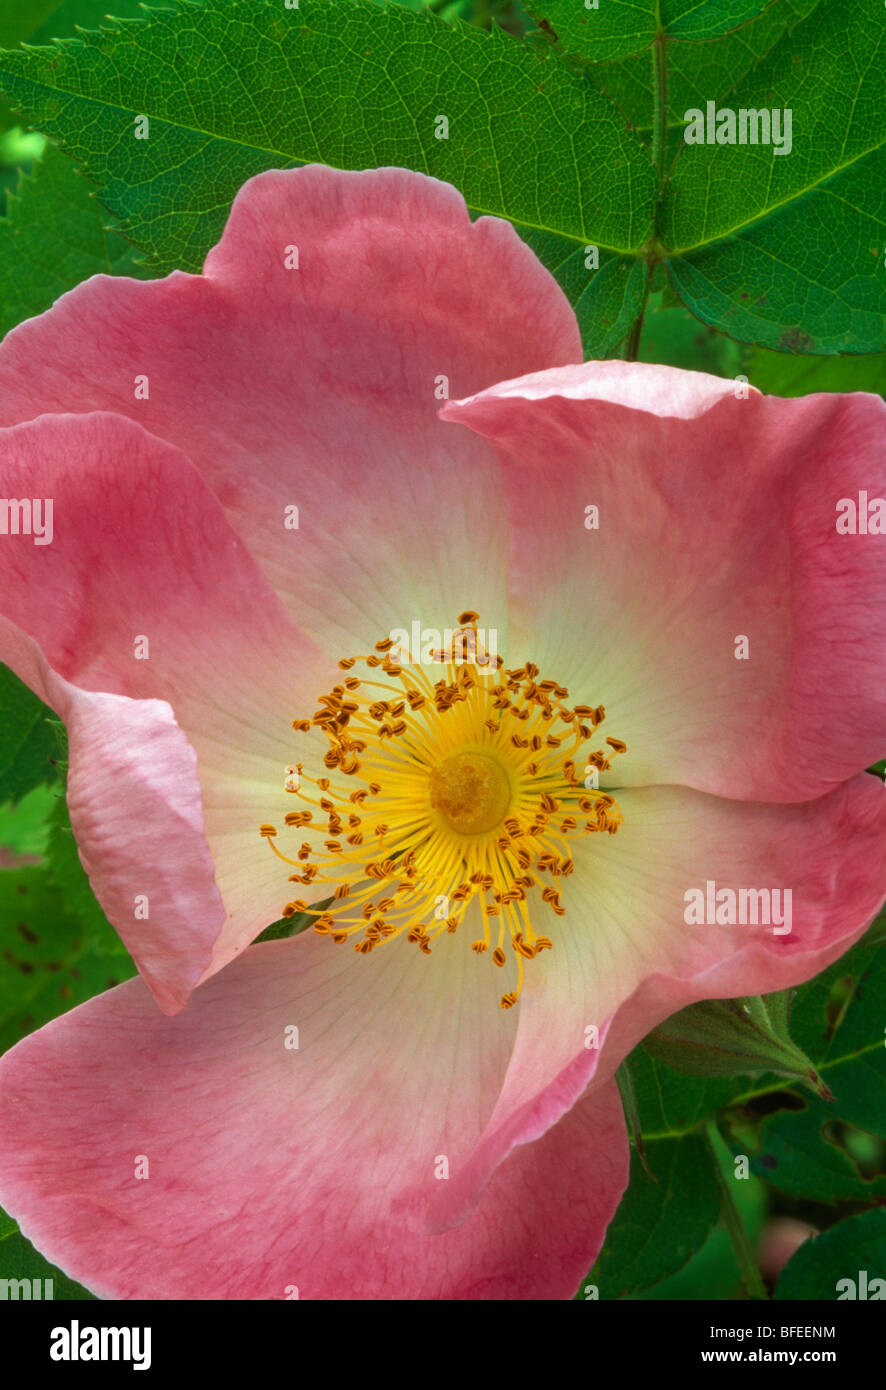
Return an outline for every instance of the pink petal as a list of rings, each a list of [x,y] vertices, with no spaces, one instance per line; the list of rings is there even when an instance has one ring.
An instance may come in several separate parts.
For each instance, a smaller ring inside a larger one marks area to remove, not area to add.
[[[618,759],[618,782],[634,785],[679,783],[739,799],[793,801],[819,795],[883,756],[886,741],[886,538],[836,533],[837,505],[842,498],[886,497],[886,407],[879,397],[818,395],[796,400],[732,396],[732,383],[668,368],[607,362],[557,370],[502,384],[440,412],[499,444],[511,456],[505,471],[512,542],[511,666],[530,658],[582,700],[607,708],[605,731],[628,743],[628,755]],[[599,529],[585,529],[586,507],[599,507]],[[736,659],[741,636],[749,640],[749,659]]]
[[[371,642],[414,619],[441,630],[465,608],[482,606],[483,621],[504,629],[506,539],[498,465],[487,444],[439,423],[436,382],[445,375],[452,396],[474,392],[504,377],[581,359],[581,344],[573,313],[556,283],[507,223],[486,217],[472,224],[462,198],[452,187],[403,169],[343,172],[316,166],[259,175],[240,189],[220,245],[209,254],[203,276],[174,275],[152,283],[97,276],[65,296],[46,314],[15,329],[0,348],[0,424],[48,411],[109,409],[125,414],[182,449],[199,469],[298,624],[335,656],[370,650]],[[299,531],[286,531],[282,523],[287,504],[299,507]],[[149,400],[135,399],[136,377],[149,379]],[[287,248],[298,247],[298,269],[286,269]]]
[[[45,546],[26,534],[5,536],[0,547],[0,656],[65,719],[70,739],[69,803],[73,828],[96,894],[166,1010],[178,1008],[204,973],[219,968],[280,914],[286,895],[286,873],[258,834],[260,825],[291,808],[283,789],[284,769],[293,751],[292,717],[309,711],[334,668],[297,632],[224,516],[219,504],[184,456],[120,416],[50,416],[0,433],[0,494],[53,499],[53,539]],[[136,659],[136,643],[146,637],[148,659]],[[149,917],[145,921],[137,895],[147,895]]]
[[[686,1005],[702,999],[771,993],[811,978],[846,951],[874,917],[886,894],[886,793],[880,780],[864,773],[824,798],[791,806],[731,802],[680,788],[623,789],[617,796],[625,818],[617,834],[587,837],[573,853],[575,873],[562,882],[564,916],[542,926],[533,908],[533,929],[548,931],[554,947],[527,965],[513,1058],[493,1116],[468,1165],[438,1198],[438,1220],[457,1219],[468,1209],[481,1182],[515,1143],[523,1143],[546,1131],[593,1080],[594,1088],[611,1078],[625,1055],[660,1022]],[[685,893],[710,881],[719,889],[791,889],[792,931],[780,935],[761,925],[687,925]],[[598,1046],[588,1028],[598,1029]]]
[[[493,1177],[467,1223],[436,1235],[426,1225],[430,1200],[458,1174],[487,1119],[511,1046],[513,1023],[497,1006],[497,984],[454,936],[429,961],[400,942],[364,958],[313,935],[254,947],[196,994],[186,1012],[171,1020],[157,1014],[138,980],[106,993],[24,1040],[0,1061],[0,1201],[44,1254],[103,1297],[283,1299],[297,1286],[301,1299],[568,1299],[590,1266],[627,1181],[628,1147],[615,1086],[579,1104],[536,1144],[517,1150]],[[298,1027],[298,1050],[284,1046],[289,1025]],[[134,1177],[141,1155],[149,1161],[148,1177]],[[434,1176],[448,1159],[451,1178]]]

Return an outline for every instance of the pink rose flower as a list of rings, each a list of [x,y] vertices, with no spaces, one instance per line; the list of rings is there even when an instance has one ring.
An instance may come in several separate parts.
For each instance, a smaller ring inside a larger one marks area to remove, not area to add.
[[[0,1200],[42,1252],[102,1296],[145,1298],[569,1298],[592,1262],[627,1180],[628,1148],[613,1072],[656,1023],[693,1000],[769,992],[807,979],[846,950],[874,915],[886,885],[884,787],[862,770],[886,750],[884,540],[836,529],[840,499],[886,494],[883,402],[865,395],[778,401],[704,375],[620,362],[586,363],[567,299],[507,223],[470,217],[454,189],[401,169],[347,174],[316,167],[260,175],[244,187],[203,273],[147,283],[97,276],[9,335],[0,351],[0,489],[7,498],[52,499],[52,543],[0,537],[0,656],[63,717],[70,735],[69,808],[84,867],[142,974],[28,1037],[0,1061]],[[308,908],[315,930],[250,947],[269,921]]]

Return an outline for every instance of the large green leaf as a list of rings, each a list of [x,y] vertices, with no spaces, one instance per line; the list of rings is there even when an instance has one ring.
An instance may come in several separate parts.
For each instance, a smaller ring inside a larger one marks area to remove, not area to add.
[[[518,230],[545,266],[557,279],[573,306],[584,343],[597,357],[606,357],[623,342],[634,321],[642,311],[647,291],[648,273],[645,261],[632,256],[618,254],[598,247],[599,269],[593,270],[588,267],[589,246],[576,246],[573,240],[551,233],[534,230],[518,225]]]
[[[881,192],[886,172],[886,14],[863,0],[846,0],[838,7],[815,0],[778,0],[765,7],[733,3],[662,6],[614,4],[590,12],[568,0],[536,0],[533,11],[548,21],[558,46],[587,60],[588,78],[616,100],[632,125],[655,145],[654,120],[665,95],[662,203],[656,217],[656,244],[683,299],[699,318],[742,340],[790,352],[874,352],[886,344],[886,227]],[[770,146],[686,145],[682,135],[687,110],[705,109],[708,101],[735,109],[790,108],[793,114],[793,147],[790,155],[776,155]],[[707,43],[686,42],[694,22],[724,36]],[[648,47],[656,33],[668,34],[663,62],[656,64]],[[617,64],[597,61],[617,51],[624,56]],[[648,51],[632,53],[639,35]],[[716,10],[725,24],[716,28]]]
[[[689,1261],[673,1274],[641,1291],[635,1296],[642,1301],[731,1300],[746,1297],[734,1247],[724,1223],[720,1221],[715,1224],[705,1240],[693,1253]],[[738,1218],[746,1231],[749,1243],[755,1246],[763,1230],[768,1203],[765,1183],[751,1176],[733,1184],[732,1197]],[[730,1177],[727,1169],[723,1176]]]
[[[673,166],[659,213],[658,235],[667,252],[671,277],[686,303],[704,322],[712,322],[738,338],[783,351],[875,352],[886,343],[886,212],[882,193],[886,174],[886,12],[859,0],[847,0],[838,7],[821,5],[777,45],[729,95],[730,108],[788,109],[793,112],[792,152],[779,157],[771,147],[708,144],[685,146]]]
[[[823,1300],[836,1301],[851,1294],[845,1285],[838,1289],[841,1280],[853,1280],[857,1299],[865,1281],[871,1298],[871,1280],[886,1280],[886,1210],[880,1209],[859,1214],[837,1224],[822,1235],[808,1241],[795,1253],[782,1272],[775,1293],[775,1299],[804,1301]],[[882,1287],[878,1292],[877,1301],[882,1301]],[[859,1278],[863,1271],[868,1277],[866,1281]]]
[[[699,1135],[690,1135],[675,1139],[667,1139],[650,1145],[646,1158],[653,1177],[645,1171],[635,1152],[632,1156],[631,1179],[628,1190],[608,1230],[601,1252],[586,1282],[598,1288],[600,1299],[630,1298],[678,1271],[702,1245],[717,1221],[719,1209],[719,1194],[708,1145]]]
[[[303,0],[297,11],[266,0],[235,0],[220,7],[183,4],[179,15],[160,11],[144,24],[126,22],[113,31],[3,56],[3,87],[12,101],[61,144],[101,184],[103,201],[158,268],[197,269],[222,229],[231,200],[243,181],[261,170],[315,160],[347,169],[398,163],[436,176],[459,186],[473,212],[502,215],[538,234],[563,237],[572,251],[592,244],[608,255],[639,251],[651,233],[655,175],[644,147],[609,100],[549,52],[525,46],[496,30],[489,34],[425,14],[345,0]],[[613,287],[603,275],[598,296],[605,319],[612,315]],[[136,139],[136,116],[150,117],[149,139]],[[587,271],[587,300],[596,297],[594,272]],[[448,138],[437,138],[439,115],[448,119]]]
[[[642,1135],[643,1159],[632,1153],[630,1182],[595,1265],[576,1297],[586,1299],[588,1284],[596,1288],[600,1299],[635,1298],[678,1272],[705,1242],[717,1219],[720,1201],[709,1145],[698,1127],[742,1088],[738,1080],[706,1079],[685,1076],[654,1060],[641,1045],[631,1056],[628,1064]]]
[[[289,12],[268,0],[241,0],[200,8],[183,0],[182,13],[158,12],[145,24],[124,23],[112,32],[4,56],[0,76],[6,93],[30,119],[59,139],[100,185],[104,202],[158,268],[196,269],[219,234],[235,189],[259,169],[314,160],[345,168],[395,163],[432,173],[459,186],[473,211],[497,213],[513,221],[559,278],[576,306],[589,353],[612,353],[643,309],[647,266],[663,259],[682,297],[698,318],[748,342],[782,350],[823,353],[880,351],[886,344],[886,289],[882,258],[884,223],[880,197],[886,124],[886,13],[861,0],[846,0],[839,14],[819,1],[673,0],[662,7],[611,0],[596,12],[567,0],[535,7],[549,27],[543,43],[525,44],[405,9],[349,0],[307,0]],[[732,107],[792,108],[793,153],[780,157],[771,146],[685,145],[679,135],[686,108],[727,97]],[[563,41],[554,21],[594,33],[586,57],[631,53],[619,62],[564,63]],[[635,52],[664,32],[663,62]],[[135,139],[136,117],[150,117],[150,138]],[[655,218],[655,156],[662,201]],[[437,138],[441,115],[449,121],[448,139]],[[586,265],[593,246],[600,268]],[[648,133],[648,149],[631,126]]]

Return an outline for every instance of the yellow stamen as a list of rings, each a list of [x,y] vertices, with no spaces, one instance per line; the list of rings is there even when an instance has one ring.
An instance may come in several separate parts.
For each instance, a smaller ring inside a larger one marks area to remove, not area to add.
[[[500,999],[502,1009],[511,1009],[522,991],[523,965],[554,945],[550,938],[533,931],[530,902],[562,917],[561,882],[575,870],[566,842],[573,836],[618,830],[623,816],[612,794],[587,785],[586,771],[608,772],[613,757],[627,750],[621,739],[606,738],[606,751],[583,748],[606,715],[603,706],[565,705],[570,692],[553,680],[541,680],[535,664],[505,670],[502,659],[481,657],[474,610],[462,612],[450,650],[433,654],[444,674],[434,681],[420,663],[407,660],[392,638],[381,638],[370,655],[342,657],[338,667],[349,672],[361,662],[368,674],[350,676],[320,698],[314,716],[292,721],[297,732],[320,728],[329,743],[318,778],[306,773],[307,760],[286,765],[285,790],[311,808],[285,814],[284,825],[313,837],[294,846],[295,859],[278,849],[276,826],[263,823],[259,832],[280,860],[299,869],[289,880],[312,885],[318,899],[333,899],[333,910],[309,906],[301,899],[286,903],[282,915],[316,914],[314,931],[340,945],[355,937],[354,949],[364,956],[398,935],[428,956],[442,934],[456,934],[471,901],[479,898],[484,936],[469,945],[478,956],[488,952],[499,969],[507,965],[509,945],[518,981]]]

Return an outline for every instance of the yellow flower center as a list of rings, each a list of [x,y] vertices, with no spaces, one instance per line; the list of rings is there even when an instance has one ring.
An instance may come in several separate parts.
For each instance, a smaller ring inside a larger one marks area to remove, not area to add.
[[[584,749],[605,717],[603,706],[566,705],[570,692],[553,680],[541,680],[533,663],[511,671],[481,650],[475,612],[465,612],[448,648],[430,654],[442,677],[434,681],[417,655],[398,651],[392,637],[377,642],[373,654],[339,661],[347,676],[320,700],[314,716],[292,721],[297,732],[320,727],[330,744],[322,762],[333,777],[307,775],[301,763],[286,766],[285,789],[299,798],[304,807],[285,815],[285,826],[309,836],[287,856],[276,846],[277,827],[265,823],[259,829],[279,858],[296,869],[289,882],[330,888],[321,907],[297,898],[285,904],[283,915],[314,914],[314,931],[366,954],[400,934],[427,956],[442,933],[456,933],[474,899],[480,901],[483,936],[470,944],[478,955],[490,950],[494,965],[504,967],[509,945],[516,963],[517,985],[500,998],[503,1009],[516,1003],[523,981],[523,963],[554,944],[532,924],[539,905],[562,917],[561,881],[574,871],[568,840],[578,835],[617,831],[623,816],[613,796],[598,787],[598,777],[626,747],[619,739],[606,738],[607,751]],[[366,665],[367,675],[351,675],[358,661]]]
[[[451,829],[463,835],[477,835],[496,828],[503,822],[512,800],[512,783],[501,760],[485,752],[464,752],[447,757],[431,769],[429,775],[430,805]]]

